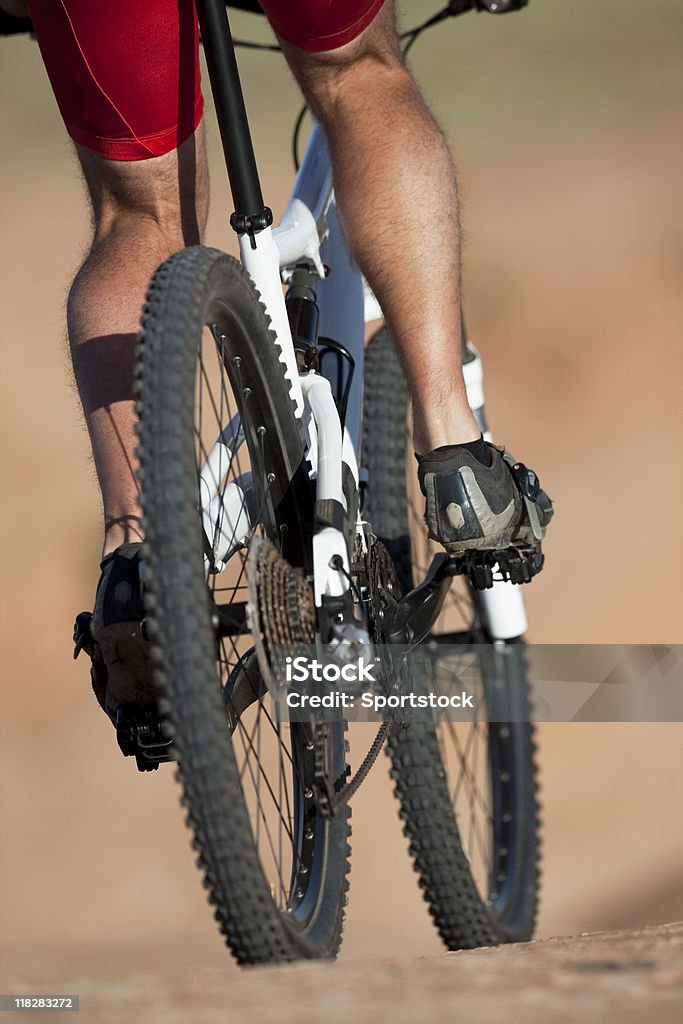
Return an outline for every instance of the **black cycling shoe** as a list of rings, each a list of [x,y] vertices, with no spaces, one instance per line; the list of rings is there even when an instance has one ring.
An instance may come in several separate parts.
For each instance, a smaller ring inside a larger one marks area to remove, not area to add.
[[[486,466],[465,446],[443,446],[419,458],[418,475],[421,489],[426,499],[425,517],[431,538],[442,544],[448,553],[455,557],[474,552],[500,552],[511,547],[528,550],[537,549],[540,556],[540,543],[553,513],[552,503],[547,495],[541,490],[535,473],[516,461],[505,449],[487,442],[485,447],[490,458],[490,465]]]
[[[135,755],[140,771],[157,768],[160,761],[169,759],[170,740],[164,734],[157,702],[162,690],[152,681],[151,644],[145,633],[141,570],[141,543],[124,544],[102,561],[93,614],[84,611],[77,616],[74,631],[74,658],[83,650],[92,658],[91,679],[93,690],[99,703],[116,727],[119,745],[125,755]]]

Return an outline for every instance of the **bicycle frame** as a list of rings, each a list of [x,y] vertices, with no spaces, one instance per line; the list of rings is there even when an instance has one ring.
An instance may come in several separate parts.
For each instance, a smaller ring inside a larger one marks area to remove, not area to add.
[[[342,236],[334,204],[330,158],[321,129],[314,127],[281,223],[272,229],[272,215],[263,200],[224,0],[195,0],[198,14],[235,210],[229,221],[239,237],[240,259],[253,279],[270,318],[296,414],[299,419],[316,489],[316,501],[334,501],[347,508],[342,486],[344,462],[358,485],[362,420],[362,377],[365,323],[382,313],[352,261]],[[343,432],[329,379],[317,371],[299,372],[282,287],[296,263],[309,260],[320,278],[317,287],[320,335],[342,341],[355,363]],[[313,541],[313,568],[315,603],[320,606],[324,595],[339,596],[348,590],[349,557],[343,532],[330,525],[315,530]],[[491,637],[503,640],[523,635],[527,627],[523,599],[518,586],[496,582],[493,588],[476,595]],[[247,511],[252,504],[249,480],[242,478],[229,484],[222,496],[221,536],[225,542],[215,561],[219,568],[248,530]],[[209,482],[221,479],[220,466],[228,464],[234,446],[239,443],[239,423],[230,423],[215,442],[200,477],[204,521],[213,522],[212,505],[217,500]],[[479,354],[470,345],[464,370],[469,403],[489,440],[484,413],[483,373]]]

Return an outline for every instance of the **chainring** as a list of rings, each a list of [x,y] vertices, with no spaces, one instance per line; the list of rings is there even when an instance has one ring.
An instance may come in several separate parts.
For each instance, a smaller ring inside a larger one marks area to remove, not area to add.
[[[381,682],[386,695],[400,695],[404,693],[409,683],[409,675],[404,652],[389,642],[386,623],[391,620],[393,612],[402,595],[402,590],[393,560],[386,546],[377,539],[370,549],[369,566],[369,589],[370,593],[369,612],[372,628],[372,636],[379,656],[381,668]],[[410,715],[401,710],[387,716],[390,720],[403,727],[409,725]]]
[[[380,645],[386,643],[387,638],[385,626],[385,617],[390,610],[398,601],[401,595],[401,588],[393,561],[388,550],[381,541],[377,540],[371,546],[369,556],[369,589],[370,593],[369,612],[373,641]]]

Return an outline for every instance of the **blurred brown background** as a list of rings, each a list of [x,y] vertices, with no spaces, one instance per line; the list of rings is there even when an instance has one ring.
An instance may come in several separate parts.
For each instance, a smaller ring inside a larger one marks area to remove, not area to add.
[[[677,0],[573,0],[572,4],[534,0],[524,13],[508,17],[470,16],[425,35],[413,49],[413,67],[453,145],[459,168],[465,211],[467,309],[471,332],[486,361],[488,408],[496,436],[537,468],[558,507],[543,574],[526,594],[534,641],[681,643],[680,591],[683,479],[679,451],[683,425],[682,168],[683,69],[680,59],[683,11]],[[98,498],[63,344],[65,290],[87,241],[88,217],[73,158],[33,42],[0,39],[2,371],[0,394],[2,444],[2,639],[0,964],[31,976],[115,975],[133,968],[228,963],[194,867],[170,769],[142,777],[115,749],[112,731],[90,693],[86,663],[70,661],[73,615],[93,601],[100,541]],[[541,727],[545,817],[545,877],[540,936],[683,919],[683,725],[556,725]],[[344,956],[435,952],[439,948],[409,864],[386,774],[380,763],[354,809],[354,867]],[[267,201],[280,214],[291,182],[288,138],[299,101],[288,74],[276,55],[243,53],[241,63]],[[210,131],[215,182],[209,243],[231,248],[230,209],[214,130]],[[236,35],[265,39],[268,30],[256,18],[235,15]],[[403,25],[413,25],[437,9],[437,2],[404,3]]]

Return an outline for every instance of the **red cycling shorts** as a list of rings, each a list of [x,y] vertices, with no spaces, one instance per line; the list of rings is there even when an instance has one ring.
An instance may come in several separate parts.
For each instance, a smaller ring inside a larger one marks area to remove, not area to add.
[[[198,50],[198,31],[193,0],[29,0],[30,10],[43,59],[67,130],[77,143],[106,158],[116,160],[140,160],[170,152],[191,135],[201,119],[203,107]],[[356,38],[372,21],[385,0],[259,0],[277,34],[301,49],[318,52],[335,49]]]

